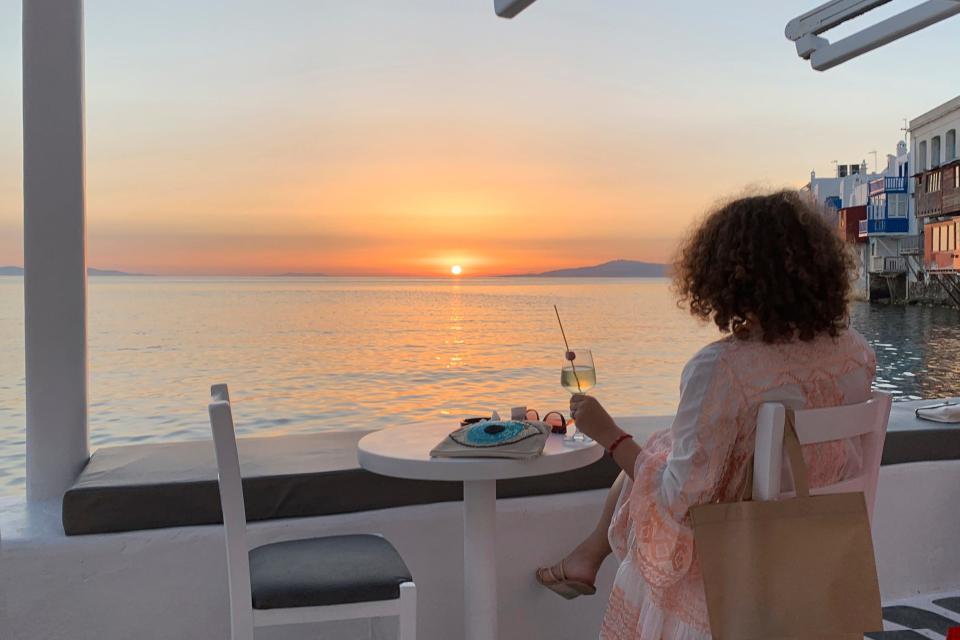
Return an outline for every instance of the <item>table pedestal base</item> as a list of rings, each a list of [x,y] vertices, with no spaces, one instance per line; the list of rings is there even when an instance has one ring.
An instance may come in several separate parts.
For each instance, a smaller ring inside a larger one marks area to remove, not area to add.
[[[497,640],[496,529],[496,481],[492,480],[464,481],[464,520],[465,640]]]

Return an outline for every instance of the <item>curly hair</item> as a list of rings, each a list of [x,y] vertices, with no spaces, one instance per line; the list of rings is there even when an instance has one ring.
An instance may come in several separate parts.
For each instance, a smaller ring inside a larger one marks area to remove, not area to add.
[[[798,339],[808,341],[824,333],[834,337],[849,324],[848,301],[855,261],[837,231],[827,224],[825,216],[799,192],[783,190],[772,193],[742,197],[722,205],[710,212],[681,245],[674,269],[674,287],[680,307],[687,306],[692,315],[707,321],[712,320],[722,331],[744,339],[756,330],[768,344]]]

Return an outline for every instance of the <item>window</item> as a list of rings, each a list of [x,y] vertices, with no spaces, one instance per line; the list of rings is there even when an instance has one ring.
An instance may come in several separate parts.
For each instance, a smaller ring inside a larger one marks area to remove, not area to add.
[[[891,218],[906,218],[908,214],[908,205],[909,203],[907,194],[888,194],[888,204],[887,215]]]
[[[936,252],[940,251],[940,226],[933,226],[932,231],[932,241],[931,245],[932,251]]]
[[[927,166],[927,142],[922,140],[919,144],[917,154],[916,163],[918,170],[922,171],[926,170]]]
[[[944,231],[947,238],[947,250],[952,252],[955,248],[955,235],[954,231],[955,225],[951,223],[945,227]]]
[[[941,171],[935,171],[926,176],[926,182],[925,189],[926,193],[931,193],[940,191],[941,187]]]
[[[935,167],[939,166],[941,162],[941,140],[940,136],[935,136],[931,139],[930,156],[930,166]]]
[[[958,166],[953,168],[953,173],[954,177],[953,184],[954,189],[960,189],[960,166]]]
[[[945,140],[945,145],[946,161],[951,161],[957,159],[957,153],[956,130],[952,129],[946,133]]]

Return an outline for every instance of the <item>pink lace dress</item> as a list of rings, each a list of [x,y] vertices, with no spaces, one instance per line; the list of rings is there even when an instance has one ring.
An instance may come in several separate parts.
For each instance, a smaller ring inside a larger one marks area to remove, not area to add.
[[[706,346],[688,362],[681,377],[681,398],[673,426],[650,437],[636,461],[634,479],[624,484],[609,532],[611,546],[620,563],[600,634],[601,640],[710,640],[703,585],[695,555],[688,513],[690,506],[715,501],[733,501],[746,480],[747,466],[753,455],[755,424],[760,403],[775,401],[797,409],[856,403],[868,400],[876,366],[875,354],[859,333],[849,329],[836,339],[825,337],[814,341],[771,345],[758,340],[725,339]],[[860,449],[856,443],[842,440],[804,447],[812,487],[835,482],[860,470]]]

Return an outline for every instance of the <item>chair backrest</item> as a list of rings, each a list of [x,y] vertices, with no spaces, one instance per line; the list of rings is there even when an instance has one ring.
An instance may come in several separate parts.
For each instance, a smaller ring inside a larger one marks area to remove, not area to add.
[[[862,491],[865,495],[868,512],[872,520],[879,470],[891,406],[891,395],[875,391],[869,400],[862,403],[835,407],[795,411],[795,425],[800,444],[805,445],[843,439],[860,438],[863,458],[860,473],[839,483],[811,489],[811,494],[824,494]],[[793,495],[781,491],[781,480],[783,457],[783,438],[786,414],[784,405],[777,403],[763,403],[758,414],[754,468],[753,500],[776,500]]]
[[[231,617],[231,640],[253,640],[253,621],[248,548],[246,538],[246,518],[239,458],[227,384],[218,384],[211,387],[211,401],[208,407],[217,461],[219,486],[225,533]]]

